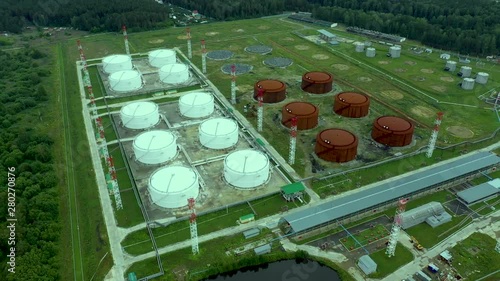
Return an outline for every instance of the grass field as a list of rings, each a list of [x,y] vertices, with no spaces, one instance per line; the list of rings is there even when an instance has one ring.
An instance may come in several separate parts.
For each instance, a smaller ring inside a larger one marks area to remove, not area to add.
[[[379,240],[383,239],[389,235],[389,231],[385,227],[381,225],[377,225],[373,228],[366,229],[359,233],[350,233],[355,237],[349,236],[348,238],[344,238],[340,241],[347,250],[351,251]]]
[[[238,225],[237,221],[241,216],[252,213],[252,210],[248,204],[243,204],[237,206],[204,215],[200,215],[197,219],[198,235],[203,235],[226,228]],[[152,230],[154,236],[158,247],[162,247],[190,239],[189,224],[188,219],[165,226],[167,227],[156,228]],[[280,194],[267,197],[249,202],[257,214],[256,219],[263,218],[280,212],[282,207],[286,205],[290,209],[298,207],[296,203],[284,201]],[[144,246],[151,244],[150,238],[148,233],[145,229],[141,229],[126,236],[122,243],[125,250],[130,254],[136,255],[150,252],[152,248]]]
[[[456,269],[462,276],[468,280],[476,280],[493,272],[499,269],[500,259],[500,254],[494,251],[496,243],[496,241],[491,237],[485,234],[479,233],[473,233],[473,234],[455,246],[450,251],[453,257],[453,263]],[[494,275],[491,279],[486,280],[497,280]]]
[[[369,277],[374,278],[382,278],[390,274],[395,271],[400,267],[412,261],[413,259],[413,255],[410,250],[409,250],[400,243],[398,243],[395,252],[395,256],[391,257],[387,256],[384,249],[369,255],[377,264],[377,268],[376,272],[369,275]]]

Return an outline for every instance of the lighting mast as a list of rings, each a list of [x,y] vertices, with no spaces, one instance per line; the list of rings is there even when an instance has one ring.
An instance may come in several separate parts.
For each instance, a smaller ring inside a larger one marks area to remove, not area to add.
[[[193,255],[198,254],[199,252],[198,236],[197,231],[196,215],[195,208],[195,199],[193,198],[189,198],[188,201],[188,205],[190,212],[191,210],[190,219],[190,229],[191,239],[192,251]]]
[[[291,124],[290,139],[289,152],[289,156],[288,163],[292,166],[295,162],[296,141],[297,132],[297,128],[298,118],[294,116],[294,117],[291,118]]]
[[[258,99],[257,119],[257,129],[260,133],[262,131],[263,125],[263,102],[264,90],[261,88],[259,88],[258,91],[257,99]]]
[[[438,112],[437,115],[437,117],[434,123],[434,128],[429,141],[428,148],[426,155],[428,158],[432,157],[433,152],[435,148],[435,146],[437,139],[443,114],[442,112]]]
[[[188,26],[186,29],[187,42],[188,56],[189,59],[192,59],[192,53],[191,36],[190,29]]]
[[[206,51],[205,40],[203,39],[202,41],[201,39],[202,56],[202,70],[203,74],[206,74]]]
[[[233,64],[231,67],[231,102],[232,104],[236,104],[236,66]]]
[[[122,27],[124,39],[125,45],[126,54],[129,56],[130,56],[130,51],[129,47],[128,38],[126,27],[124,24]]]
[[[407,201],[406,199],[400,199],[398,202],[398,206],[396,210],[396,213],[394,217],[394,220],[389,238],[388,245],[386,250],[386,254],[389,258],[395,255],[395,250],[397,245],[399,233],[401,229],[402,223],[402,213],[404,213]]]

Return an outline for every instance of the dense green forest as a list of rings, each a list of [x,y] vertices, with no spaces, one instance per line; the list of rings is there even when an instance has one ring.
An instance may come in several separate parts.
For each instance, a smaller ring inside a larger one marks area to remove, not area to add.
[[[105,1],[95,0],[49,0],[45,1],[33,0],[2,0],[0,3],[0,31],[5,31],[17,33],[21,32],[24,26],[30,25],[43,26],[63,26],[72,27],[76,29],[94,32],[109,31],[119,31],[124,23],[132,30],[145,30],[168,26],[170,23],[168,16],[169,9],[165,6],[158,3],[152,0],[109,0]]]
[[[225,0],[206,1],[202,0],[171,0],[172,3],[189,9],[197,9],[202,13],[220,20],[228,20],[277,14],[283,11],[308,11],[313,12],[313,17],[323,20],[404,36],[410,39],[418,40],[427,45],[437,48],[453,50],[465,54],[496,55],[500,53],[500,2],[488,0],[469,1],[461,0],[403,0],[399,1],[387,0],[292,0],[288,1],[280,0],[259,1]]]
[[[3,280],[59,280],[60,225],[59,210],[59,195],[57,191],[57,180],[53,163],[53,140],[35,127],[46,122],[43,118],[48,101],[48,95],[42,84],[44,78],[50,75],[45,54],[37,50],[27,49],[16,53],[8,53],[0,51],[0,117],[0,164],[1,178],[0,201],[2,206],[0,216],[0,258]],[[12,218],[11,213],[15,215],[15,244],[8,239],[12,230],[6,227],[12,223],[7,222],[7,218]],[[7,272],[10,267],[8,263],[12,251],[11,247],[15,247],[15,275]],[[15,182],[15,206],[6,204],[12,196],[13,191],[6,188],[12,187]]]

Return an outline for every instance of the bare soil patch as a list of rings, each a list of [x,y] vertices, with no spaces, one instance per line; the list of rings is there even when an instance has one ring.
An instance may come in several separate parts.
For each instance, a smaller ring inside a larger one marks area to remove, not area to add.
[[[430,74],[434,73],[434,70],[430,69],[421,69],[420,71],[424,73]]]
[[[248,85],[245,84],[241,85],[237,85],[238,92],[239,91],[243,93],[246,93],[251,91],[253,90],[253,86],[252,85]]]
[[[411,109],[411,112],[421,117],[431,117],[435,115],[436,113],[435,111],[430,108],[423,106],[416,106]]]
[[[162,39],[157,39],[153,40],[150,40],[149,43],[154,44],[158,44],[164,42],[164,40]]]
[[[291,37],[286,37],[281,40],[288,41],[295,41],[295,39]]]
[[[415,81],[421,82],[426,80],[426,78],[421,76],[415,76],[411,78]]]
[[[371,78],[367,77],[360,77],[356,80],[363,82],[371,82],[372,80]]]
[[[338,70],[344,71],[349,69],[350,67],[344,64],[333,64],[332,67]]]
[[[265,30],[269,29],[270,27],[266,25],[260,25],[258,28],[258,29]]]
[[[302,50],[307,50],[311,47],[304,45],[297,45],[293,47],[297,48],[295,49]]]
[[[434,86],[431,86],[432,89],[438,92],[444,93],[445,92],[447,88],[444,86],[432,85]]]
[[[471,130],[466,127],[458,126],[451,126],[445,129],[453,135],[460,138],[471,138],[475,135],[474,134]]]
[[[245,31],[242,29],[234,29],[231,31],[241,33]]]
[[[325,60],[329,58],[329,56],[322,54],[316,54],[311,57],[318,60]]]
[[[378,61],[379,65],[380,64],[386,65],[390,63],[390,61],[386,61],[385,60],[381,61]]]
[[[389,90],[385,91],[382,91],[381,94],[383,97],[394,100],[399,100],[403,98],[405,96],[402,93],[394,90]]]
[[[177,39],[186,40],[188,37],[185,35],[181,35],[177,36]]]
[[[410,65],[412,66],[418,64],[416,62],[412,61],[405,61],[405,64]]]
[[[214,36],[219,34],[219,32],[208,32],[206,33],[205,34],[205,35],[210,36]]]
[[[450,77],[440,77],[440,80],[447,82],[454,82],[454,78]]]
[[[397,68],[393,70],[396,72],[402,73],[407,71],[407,69],[403,68]]]

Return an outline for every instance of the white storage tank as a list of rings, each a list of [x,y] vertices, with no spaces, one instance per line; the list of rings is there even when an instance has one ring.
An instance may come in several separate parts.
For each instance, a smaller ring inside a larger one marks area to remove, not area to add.
[[[237,122],[233,120],[228,118],[215,118],[204,121],[199,127],[199,139],[201,144],[205,147],[213,149],[223,149],[231,147],[235,145],[238,141],[238,127]]]
[[[144,129],[149,128],[155,126],[159,122],[159,118],[158,105],[153,102],[134,102],[126,105],[121,108],[120,113],[121,120],[124,127],[131,129]]]
[[[462,89],[467,90],[472,90],[474,88],[475,80],[471,78],[464,78],[461,85]]]
[[[161,82],[169,84],[178,84],[186,82],[189,78],[189,71],[188,66],[184,64],[175,63],[173,64],[167,64],[161,67],[159,71],[159,77]]]
[[[133,66],[131,57],[127,55],[122,55],[118,54],[120,55],[112,55],[105,57],[102,61],[103,69],[106,73],[110,74],[119,71],[128,70],[132,70]]]
[[[366,56],[369,57],[375,57],[376,53],[376,49],[372,47],[370,47],[366,49]]]
[[[365,44],[360,42],[356,42],[355,45],[355,51],[358,52],[363,52],[365,47]]]
[[[200,118],[208,116],[213,113],[214,109],[214,98],[212,94],[207,92],[195,92],[183,95],[179,100],[179,110],[181,115],[186,117],[193,118]]]
[[[450,61],[452,60],[448,61],[447,61],[445,66],[445,70],[447,71],[451,71],[452,72],[456,70],[457,62],[455,61]]]
[[[472,68],[468,66],[462,66],[459,73],[457,74],[462,77],[464,77],[462,78],[470,77],[472,72]]]
[[[111,89],[116,92],[129,92],[134,91],[139,89],[143,86],[141,75],[138,71],[134,70],[127,70],[123,71],[119,71],[112,73],[109,77],[109,85]]]
[[[176,63],[176,53],[174,50],[168,49],[161,49],[157,50],[151,51],[148,54],[149,63],[151,66],[159,68],[167,64],[171,64]]]
[[[395,58],[399,58],[401,54],[401,47],[397,46],[391,46],[389,49],[389,51],[390,57]]]
[[[476,82],[480,84],[486,84],[488,80],[489,76],[489,74],[484,72],[479,72],[476,77],[475,83]]]
[[[189,198],[197,198],[199,194],[199,188],[198,175],[193,169],[182,166],[167,166],[157,170],[150,176],[148,189],[152,203],[164,208],[178,208],[187,206]]]
[[[134,139],[133,144],[133,149],[135,156],[136,160],[142,163],[147,164],[158,164],[166,162],[174,158],[177,153],[177,149],[176,138],[171,132],[167,131],[158,130],[154,130],[141,133]]]
[[[224,178],[229,184],[239,188],[249,189],[257,187],[267,182],[270,175],[270,166],[268,157],[261,151],[250,149],[233,152],[227,155],[224,161]]]

